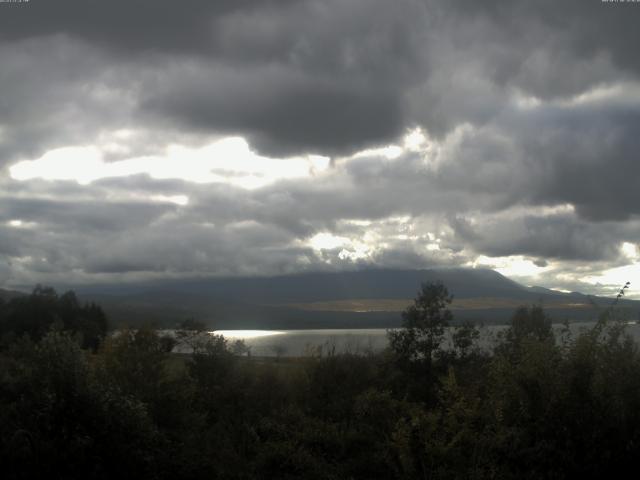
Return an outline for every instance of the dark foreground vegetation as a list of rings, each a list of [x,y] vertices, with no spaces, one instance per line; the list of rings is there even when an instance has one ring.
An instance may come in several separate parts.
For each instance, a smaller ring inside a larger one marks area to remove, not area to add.
[[[235,355],[222,337],[198,337],[196,323],[186,323],[180,336],[194,349],[191,355],[170,354],[175,342],[149,327],[108,336],[105,316],[97,305],[81,306],[71,292],[61,296],[49,289],[37,288],[31,296],[0,303],[0,462],[3,478],[128,478],[331,479],[456,478],[615,478],[635,469],[640,452],[640,358],[637,345],[626,335],[613,307],[605,310],[595,328],[574,338],[566,331],[555,332],[541,307],[522,307],[514,313],[511,326],[490,353],[476,347],[477,331],[469,325],[455,329],[451,348],[444,348],[445,328],[451,320],[448,291],[440,284],[424,285],[414,304],[403,313],[404,328],[389,333],[390,348],[382,354],[339,354],[327,348],[316,356],[298,359],[258,359]]]

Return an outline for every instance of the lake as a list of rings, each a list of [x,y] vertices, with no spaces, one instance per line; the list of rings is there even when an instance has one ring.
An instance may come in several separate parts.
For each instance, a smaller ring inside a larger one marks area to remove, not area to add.
[[[251,354],[255,356],[304,356],[318,353],[320,348],[324,350],[333,349],[339,353],[347,352],[360,353],[382,351],[387,345],[387,329],[317,329],[315,330],[218,330],[212,333],[223,335],[231,343],[236,340],[243,340],[251,350]],[[481,347],[489,349],[495,344],[498,334],[506,329],[505,325],[480,326],[480,336],[479,343]],[[594,326],[596,322],[570,323],[570,331],[575,335]],[[636,340],[640,341],[640,324],[627,325],[627,330]],[[562,329],[564,325],[558,324],[553,327],[558,330]],[[450,339],[448,335],[445,339],[445,345],[450,345]]]

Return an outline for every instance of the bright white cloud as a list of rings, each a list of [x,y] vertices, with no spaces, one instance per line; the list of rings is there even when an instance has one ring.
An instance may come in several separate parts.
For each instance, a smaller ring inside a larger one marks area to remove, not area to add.
[[[350,243],[349,239],[345,237],[337,236],[325,232],[323,233],[319,233],[313,236],[309,241],[309,245],[316,250],[329,250],[344,246]]]
[[[175,195],[171,196],[163,195],[155,195],[150,197],[151,200],[160,202],[164,202],[173,203],[177,205],[184,206],[188,205],[190,199],[185,195]]]
[[[472,262],[471,266],[476,267],[484,267],[491,268],[504,275],[511,278],[519,278],[535,280],[543,273],[551,269],[549,266],[543,267],[537,265],[532,261],[522,256],[490,257],[480,255]]]
[[[369,232],[360,239],[354,239],[343,236],[338,236],[327,232],[323,232],[315,235],[308,241],[308,245],[321,254],[326,250],[334,250],[340,248],[340,252],[337,253],[340,260],[349,260],[354,261],[367,258],[370,256],[374,249],[373,235]]]
[[[87,184],[103,176],[110,176],[104,174],[106,165],[102,161],[101,153],[97,147],[66,147],[49,151],[37,160],[20,162],[10,167],[11,178],[23,181],[38,178],[49,180],[74,180],[81,184]]]
[[[49,180],[73,180],[85,186],[101,178],[124,177],[137,174],[147,174],[156,179],[179,179],[196,183],[226,183],[248,189],[260,188],[281,179],[302,178],[321,173],[329,167],[330,158],[316,155],[278,159],[261,156],[250,149],[245,139],[238,137],[228,137],[200,148],[192,148],[179,145],[169,145],[163,155],[153,156],[134,157],[112,162],[104,161],[104,154],[115,150],[126,151],[127,149],[118,143],[108,143],[100,147],[96,146],[68,147],[51,150],[38,159],[19,162],[10,168],[11,177],[16,180],[44,179]],[[119,138],[129,138],[129,133],[116,132]]]
[[[386,158],[390,160],[395,159],[399,157],[403,154],[404,150],[401,146],[395,145],[388,145],[388,146],[377,148],[363,150],[356,153],[348,158],[353,159],[367,157],[382,157]]]
[[[423,150],[426,146],[427,141],[427,137],[422,129],[418,127],[410,131],[404,138],[404,149],[412,151],[419,151]]]
[[[621,246],[621,251],[624,256],[630,260],[635,261],[639,259],[639,257],[637,245],[627,242],[623,242]]]
[[[85,187],[100,179],[146,174],[153,179],[178,179],[199,184],[222,183],[252,190],[286,179],[313,180],[317,176],[323,187],[347,182],[348,168],[331,168],[331,159],[325,156],[311,155],[277,159],[258,155],[242,137],[223,138],[198,148],[175,144],[169,146],[159,154],[147,156],[129,156],[138,134],[130,130],[119,130],[99,138],[95,145],[68,147],[51,150],[38,159],[19,162],[10,168],[11,179],[21,181],[36,179],[74,181]],[[323,231],[306,240],[284,239],[282,244],[312,249],[313,255],[301,254],[290,259],[300,266],[314,265],[315,260],[327,264],[369,261],[374,263],[384,258],[382,265],[406,268],[445,264],[465,264],[469,266],[491,268],[522,283],[554,286],[554,277],[565,284],[585,282],[594,286],[594,290],[604,294],[602,286],[621,285],[628,281],[640,287],[640,257],[637,246],[627,242],[620,246],[621,255],[629,260],[630,265],[600,272],[573,272],[563,280],[558,270],[559,264],[541,266],[525,256],[488,257],[468,246],[457,243],[446,221],[432,211],[418,217],[400,209],[393,214],[380,218],[355,217],[335,218],[336,228],[330,232]],[[415,129],[399,140],[397,145],[360,151],[347,159],[362,158],[364,167],[371,161],[372,166],[404,163],[405,157],[421,158],[433,173],[460,155],[464,137],[475,130],[465,123],[441,139],[431,139],[426,131]],[[568,203],[545,206],[516,205],[497,212],[468,211],[466,218],[470,226],[490,225],[492,219],[504,218],[507,224],[517,225],[518,219],[533,215],[541,217],[575,213],[575,207]],[[171,203],[185,208],[178,211],[189,211],[190,206],[202,203],[195,186],[194,191],[157,193],[120,190],[109,198],[126,199],[136,202]],[[4,224],[17,230],[35,224],[19,218],[7,217]],[[256,230],[263,228],[262,220],[248,219],[234,223],[236,231],[243,225]],[[46,259],[34,259],[25,256],[15,262],[16,268],[32,266],[35,261],[46,265]],[[198,225],[217,230],[217,218],[198,218]],[[397,256],[384,257],[385,252],[395,252]],[[200,263],[205,264],[210,260],[205,255]],[[120,160],[108,161],[113,154]],[[425,263],[413,263],[422,257]]]
[[[623,257],[627,259],[628,264],[604,270],[596,274],[585,276],[582,280],[583,282],[597,286],[604,287],[608,290],[607,294],[612,295],[627,282],[630,282],[630,286],[626,293],[629,295],[636,297],[640,296],[640,256],[637,245],[629,242],[623,242],[620,247],[620,251]]]
[[[630,264],[610,269],[605,270],[599,274],[585,277],[582,280],[583,282],[602,287],[606,287],[608,295],[614,295],[626,282],[630,282],[630,286],[626,294],[636,298],[640,297],[640,262],[635,262]]]

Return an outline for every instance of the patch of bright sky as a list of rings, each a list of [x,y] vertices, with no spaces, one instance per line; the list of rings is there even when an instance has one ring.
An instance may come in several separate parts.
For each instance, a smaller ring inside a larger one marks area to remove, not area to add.
[[[620,247],[621,253],[628,259],[629,264],[605,270],[599,274],[589,276],[582,278],[582,281],[595,285],[604,285],[609,286],[614,290],[622,287],[627,282],[631,282],[627,294],[637,298],[640,297],[640,253],[637,245],[627,242],[623,242]]]
[[[425,134],[421,128],[415,128],[407,134],[404,138],[404,149],[412,151],[419,151],[425,148],[428,139]]]
[[[18,228],[22,229],[29,228],[33,228],[37,226],[37,222],[32,222],[26,221],[19,219],[13,219],[6,222],[6,225],[13,228]]]
[[[534,279],[538,276],[546,271],[550,270],[551,266],[541,267],[537,265],[532,261],[522,256],[494,257],[489,257],[482,255],[474,260],[470,265],[474,267],[486,267],[491,268],[504,275],[510,278],[521,277]]]
[[[621,82],[617,83],[600,85],[572,97],[555,101],[544,103],[540,98],[526,94],[521,91],[514,92],[511,100],[516,107],[521,110],[530,110],[538,108],[544,105],[554,106],[564,108],[569,108],[621,102],[627,104],[631,101],[635,100],[636,102],[640,100],[640,84],[632,82]]]
[[[155,195],[149,198],[154,201],[172,203],[182,206],[186,206],[189,202],[189,198],[185,195],[174,195],[170,196],[162,195]]]
[[[373,222],[371,220],[353,219],[349,219],[345,220],[342,220],[346,223],[351,224],[357,226],[366,227],[370,226]]]
[[[329,233],[318,233],[312,237],[309,241],[311,247],[316,250],[329,250],[344,246],[345,245],[350,243],[350,241],[347,237],[337,236],[333,235]]]
[[[404,215],[400,216],[393,216],[389,217],[384,221],[387,223],[393,223],[404,224],[412,220],[412,217],[408,215]]]
[[[409,151],[415,152],[424,150],[426,148],[428,139],[421,128],[414,128],[405,135],[402,140],[402,145],[393,144],[377,148],[366,149],[358,152],[347,158],[352,159],[367,157],[383,157],[392,160],[397,159],[406,152]]]
[[[146,174],[157,179],[179,179],[196,183],[225,183],[248,189],[259,188],[283,179],[303,178],[320,174],[330,168],[330,157],[311,155],[278,159],[261,156],[252,151],[246,140],[240,137],[226,137],[199,148],[171,145],[160,155],[125,158],[117,161],[105,161],[104,157],[110,153],[128,154],[130,150],[126,143],[135,136],[135,131],[119,130],[93,146],[74,146],[50,150],[38,159],[22,161],[10,167],[10,176],[16,180],[44,179],[49,180],[71,180],[86,185],[103,178],[122,177],[138,174]],[[447,136],[443,144],[431,142],[426,132],[418,128],[411,130],[402,138],[401,145],[391,145],[359,152],[348,158],[381,156],[391,160],[398,158],[406,152],[423,152],[428,165],[436,167],[441,158],[440,150],[454,147],[469,127],[463,124]],[[375,249],[386,248],[385,237],[369,232],[363,238],[353,239],[324,232],[316,235],[305,243],[316,251],[340,249],[339,258],[355,260],[368,257]],[[468,266],[492,268],[508,277],[520,278],[528,283],[552,268],[536,266],[533,261],[521,256],[500,257],[494,258],[481,256],[470,262]],[[620,250],[630,260],[628,265],[608,270],[580,280],[593,284],[622,285],[627,281],[632,281],[632,293],[640,294],[640,257],[636,245],[625,243]],[[577,97],[568,106],[589,104],[620,95],[623,90],[615,85],[611,87],[600,87]],[[168,202],[183,206],[189,203],[187,195],[155,195],[144,200]],[[568,204],[549,207],[539,207],[538,213],[544,215],[574,212],[574,207]],[[425,250],[436,251],[442,248],[435,236],[429,232]],[[409,215],[386,218],[385,223],[413,224],[413,220]],[[536,99],[515,96],[521,107],[531,108],[536,106]],[[396,239],[420,241],[416,235],[402,231]],[[6,225],[16,228],[24,228],[28,225],[19,219],[9,220]],[[364,219],[346,220],[357,226],[371,226],[371,221]],[[640,88],[635,88],[633,97],[640,96]]]
[[[261,156],[254,152],[243,137],[226,137],[199,148],[193,148],[175,144],[167,147],[163,154],[150,156],[135,156],[115,161],[105,161],[105,157],[114,153],[121,156],[130,154],[131,150],[127,142],[136,136],[135,132],[128,130],[117,130],[106,136],[102,136],[98,144],[85,146],[69,146],[50,150],[37,159],[18,162],[10,167],[10,174],[13,179],[22,181],[34,179],[75,181],[82,185],[87,185],[99,179],[129,176],[139,174],[147,174],[154,179],[178,179],[196,183],[226,183],[247,189],[256,189],[283,179],[302,178],[320,174],[328,169],[331,161],[329,157],[318,155],[310,155],[284,158],[280,159]],[[414,128],[402,138],[402,145],[392,145],[358,152],[349,158],[357,158],[369,156],[380,156],[390,159],[396,159],[406,152],[424,150],[429,144],[426,134],[419,128]],[[180,200],[174,203],[182,204]]]
[[[512,97],[512,101],[517,108],[523,110],[531,110],[546,105],[564,108],[568,108],[585,107],[616,103],[621,103],[627,105],[631,102],[636,103],[640,100],[640,83],[624,82],[600,85],[589,90],[569,98],[545,103],[538,97],[527,95],[521,92],[516,92]]]
[[[356,260],[368,257],[371,251],[371,247],[366,243],[362,241],[355,241],[343,236],[336,236],[330,233],[324,232],[315,235],[307,242],[315,251],[332,250],[341,248],[338,257],[343,260],[347,259]],[[366,237],[362,240],[367,240]]]
[[[640,257],[637,245],[627,242],[622,242],[620,249],[622,254],[627,258],[632,261],[636,261],[640,259]]]
[[[366,258],[370,256],[370,251],[368,247],[364,244],[360,243],[352,243],[348,248],[344,248],[339,252],[338,257],[343,260],[348,259],[353,261]]]
[[[608,269],[597,275],[588,276],[581,279],[583,282],[595,285],[605,286],[609,287],[610,295],[614,294],[627,282],[631,282],[626,294],[638,299],[640,296],[640,262],[635,262],[624,266]]]
[[[566,100],[558,101],[563,106],[585,106],[615,102],[622,102],[627,103],[633,100],[640,100],[640,83],[623,82],[619,83],[601,85]]]
[[[566,203],[564,204],[559,204],[551,206],[532,206],[516,205],[501,213],[508,218],[520,218],[524,216],[545,216],[575,213],[575,208],[572,204]]]
[[[384,147],[363,150],[358,152],[350,157],[349,158],[376,157],[384,157],[391,160],[399,157],[403,154],[404,150],[401,146],[395,145],[389,145]]]
[[[330,158],[316,155],[278,159],[261,156],[251,150],[245,139],[238,137],[228,137],[201,148],[192,148],[176,145],[170,145],[162,156],[137,157],[111,162],[104,161],[102,150],[97,146],[68,147],[51,150],[38,159],[19,162],[10,168],[11,178],[18,180],[27,180],[37,178],[49,180],[73,180],[85,185],[102,178],[121,177],[145,173],[156,179],[178,179],[198,183],[209,183],[216,182],[227,183],[247,189],[259,188],[281,179],[302,178],[317,174],[329,168]]]

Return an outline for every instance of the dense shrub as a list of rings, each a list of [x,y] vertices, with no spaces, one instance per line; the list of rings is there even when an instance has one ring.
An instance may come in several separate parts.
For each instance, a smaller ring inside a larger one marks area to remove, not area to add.
[[[466,325],[452,332],[450,348],[444,342],[451,315],[447,309],[449,296],[444,286],[426,286],[404,316],[404,329],[390,333],[390,349],[380,354],[339,353],[325,348],[306,358],[261,359],[242,356],[220,336],[202,336],[191,321],[180,335],[192,342],[190,354],[170,353],[174,343],[152,329],[124,330],[107,338],[89,336],[84,322],[98,306],[81,307],[73,295],[58,296],[49,289],[37,289],[31,297],[1,305],[4,338],[0,355],[0,457],[4,478],[202,478],[257,479],[558,478],[592,478],[618,475],[634,466],[640,447],[640,357],[637,344],[626,334],[624,325],[609,308],[593,329],[559,340],[545,312],[539,306],[523,307],[514,312],[511,324],[490,353],[477,348],[477,330]],[[86,338],[101,339],[98,346]]]

